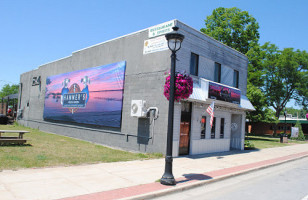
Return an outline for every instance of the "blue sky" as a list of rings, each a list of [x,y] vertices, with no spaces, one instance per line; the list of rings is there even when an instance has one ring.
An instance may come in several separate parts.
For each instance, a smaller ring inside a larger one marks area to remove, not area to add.
[[[260,44],[270,41],[282,49],[288,47],[308,51],[308,42],[307,38],[308,28],[308,23],[306,11],[308,7],[308,0],[302,0],[190,0],[155,0],[150,1],[144,0],[41,0],[0,0],[0,21],[1,25],[0,44],[0,88],[7,83],[19,83],[20,74],[35,69],[41,65],[70,55],[75,51],[117,37],[131,33],[173,19],[177,19],[198,30],[204,27],[204,20],[216,7],[237,7],[250,13],[258,22],[260,26]]]

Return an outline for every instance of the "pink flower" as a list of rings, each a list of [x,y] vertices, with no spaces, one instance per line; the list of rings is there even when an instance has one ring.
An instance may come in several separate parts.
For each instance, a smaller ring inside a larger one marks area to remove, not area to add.
[[[175,87],[175,100],[179,102],[180,100],[189,98],[193,91],[193,82],[191,77],[185,74],[177,73],[176,72]],[[170,96],[169,92],[170,88],[170,73],[169,75],[166,79],[164,87],[164,93],[165,97],[169,100],[169,96]]]

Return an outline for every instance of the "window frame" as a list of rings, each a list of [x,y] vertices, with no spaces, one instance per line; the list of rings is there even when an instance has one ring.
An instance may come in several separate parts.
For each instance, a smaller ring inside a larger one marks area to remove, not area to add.
[[[238,70],[234,70],[233,77],[233,87],[238,88],[239,88],[239,71]]]
[[[199,66],[199,55],[195,53],[191,52],[190,63],[190,74],[196,76],[198,76]],[[192,73],[192,68],[194,71],[194,73]]]
[[[214,82],[221,83],[221,64],[217,62],[215,62],[214,77]]]
[[[216,133],[216,117],[214,117],[213,122],[213,124],[211,128],[211,139],[215,139]]]
[[[205,121],[203,124],[202,121],[201,122],[201,128],[200,139],[206,139],[206,125],[207,119],[206,121],[206,116],[202,116],[201,120],[203,119],[205,119]]]
[[[224,139],[224,135],[226,135],[224,133],[225,129],[224,125],[225,127],[225,118],[221,118],[220,131],[220,139]]]

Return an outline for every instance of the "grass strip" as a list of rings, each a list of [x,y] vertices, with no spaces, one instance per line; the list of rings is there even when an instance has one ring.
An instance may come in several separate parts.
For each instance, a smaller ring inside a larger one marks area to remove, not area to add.
[[[289,138],[288,143],[280,143],[280,138],[276,138],[268,136],[246,136],[245,139],[247,142],[248,140],[250,144],[254,146],[254,149],[257,149],[272,148],[285,146],[297,144],[302,144],[307,142],[303,141],[291,140]],[[250,149],[252,149],[251,147]]]
[[[15,124],[13,125],[0,125],[0,130],[26,130],[31,132],[23,135],[25,139],[29,140],[25,145],[16,145],[0,146],[0,170],[9,169],[13,170],[23,168],[36,168],[56,166],[65,166],[107,162],[114,162],[135,160],[139,160],[160,158],[164,155],[157,153],[146,154],[140,153],[133,153],[125,151],[108,148],[103,146],[88,142],[59,135],[46,133],[37,129],[33,129]],[[2,136],[18,136],[18,133],[6,133]]]

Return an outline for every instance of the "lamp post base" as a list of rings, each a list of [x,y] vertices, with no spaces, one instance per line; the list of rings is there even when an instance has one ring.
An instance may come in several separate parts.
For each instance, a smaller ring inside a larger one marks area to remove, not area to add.
[[[161,179],[160,178],[160,183],[164,185],[176,185],[176,182],[173,175],[172,170],[172,166],[173,160],[172,156],[170,156],[166,155],[165,160],[165,171]],[[169,154],[172,154],[172,152],[169,152]]]
[[[176,181],[175,181],[174,177],[164,177],[164,176],[160,179],[160,183],[164,185],[176,185]]]

